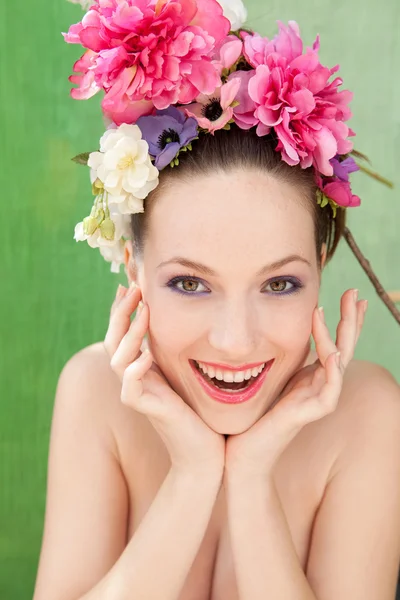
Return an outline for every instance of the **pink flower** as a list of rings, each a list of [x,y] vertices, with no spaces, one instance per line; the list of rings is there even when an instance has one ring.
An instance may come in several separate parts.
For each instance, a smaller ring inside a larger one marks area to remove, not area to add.
[[[241,85],[236,96],[236,99],[240,104],[233,109],[233,116],[235,121],[239,127],[246,130],[258,124],[258,121],[254,114],[255,113],[256,105],[249,95],[248,91],[249,81],[255,74],[255,70],[249,71],[237,71],[231,74],[228,78],[229,81],[232,78],[239,78],[241,82]]]
[[[324,185],[323,190],[324,194],[335,202],[340,206],[345,207],[355,207],[359,206],[361,202],[360,198],[356,195],[352,194],[351,188],[349,182],[335,181]]]
[[[336,177],[323,178],[317,173],[315,173],[315,180],[321,191],[338,205],[344,207],[356,207],[360,205],[361,201],[359,196],[353,194],[351,189],[350,182]]]
[[[196,119],[200,127],[204,128],[213,134],[217,130],[221,129],[232,119],[233,113],[233,107],[231,106],[240,87],[241,83],[240,79],[235,77],[220,87],[218,87],[211,96],[201,95],[197,98],[197,102],[188,106],[185,110],[187,115]]]
[[[79,88],[70,92],[74,98],[88,98],[101,89],[106,93],[102,104],[105,114],[116,123],[132,122],[141,115],[150,113],[154,107],[162,110],[175,103],[188,104],[200,94],[210,94],[221,83],[218,66],[212,63],[212,52],[229,33],[230,23],[223,15],[222,8],[216,0],[160,0],[156,3],[152,0],[95,0],[93,4],[80,23],[73,25],[64,37],[67,42],[80,44],[92,52],[86,54],[75,64],[74,71],[80,71],[83,75],[74,76],[72,81],[79,84]],[[131,105],[137,102],[142,102],[138,108]]]
[[[239,100],[248,93],[250,100],[254,102],[256,108],[252,111],[250,101],[243,117],[243,104],[234,110],[234,119],[240,127],[247,128],[252,122],[257,125],[257,132],[260,136],[268,134],[273,127],[279,140],[276,150],[281,152],[282,159],[290,165],[300,164],[303,168],[314,166],[318,171],[327,176],[333,176],[333,167],[329,161],[337,154],[345,154],[352,150],[354,144],[346,138],[354,134],[343,121],[350,119],[351,113],[348,104],[352,98],[352,93],[346,90],[339,92],[338,87],[344,82],[338,77],[328,84],[330,77],[339,69],[338,65],[330,69],[322,66],[318,59],[319,37],[317,37],[312,48],[307,48],[306,54],[302,54],[303,46],[298,26],[294,21],[290,21],[288,28],[278,21],[280,29],[279,34],[271,41],[258,35],[243,34],[244,40],[244,54],[247,60],[256,71],[241,80],[245,88],[240,90],[238,96]]]
[[[213,64],[219,67],[219,74],[224,69],[230,70],[242,54],[243,50],[243,43],[236,35],[229,35],[221,41],[216,48],[213,57]]]

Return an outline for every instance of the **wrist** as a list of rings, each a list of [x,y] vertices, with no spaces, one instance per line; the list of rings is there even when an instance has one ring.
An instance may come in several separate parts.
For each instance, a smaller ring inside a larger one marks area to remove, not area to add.
[[[215,464],[211,465],[197,465],[181,467],[178,467],[174,465],[171,467],[170,474],[172,479],[186,482],[190,485],[203,489],[208,486],[213,487],[221,485],[223,477],[224,469],[223,464],[222,466]]]

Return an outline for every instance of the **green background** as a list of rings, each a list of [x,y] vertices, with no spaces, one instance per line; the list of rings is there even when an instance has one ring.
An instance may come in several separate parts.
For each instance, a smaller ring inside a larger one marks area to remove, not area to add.
[[[125,278],[112,274],[99,252],[73,240],[74,225],[88,214],[92,201],[88,169],[76,165],[69,159],[80,152],[96,150],[103,129],[98,96],[84,103],[70,99],[68,78],[74,62],[82,53],[80,47],[65,44],[60,33],[82,18],[81,8],[64,1],[0,2],[1,83],[0,88],[1,123],[0,148],[2,211],[0,228],[2,243],[1,257],[0,458],[0,599],[19,600],[32,597],[42,533],[45,502],[48,444],[56,383],[64,362],[79,349],[104,337],[110,308],[117,284]],[[287,0],[248,0],[249,26],[271,37],[277,32],[276,20],[297,20],[306,46],[312,45],[317,33],[321,33],[321,63],[331,66],[340,63],[344,86],[354,91],[352,127],[357,133],[355,147],[369,156],[375,169],[397,185],[392,191],[359,172],[352,177],[354,192],[362,196],[362,206],[350,212],[348,225],[387,290],[400,290],[400,263],[399,259],[400,121],[398,99],[400,95],[400,3],[396,0],[375,1]],[[379,298],[344,241],[324,276],[321,299],[333,335],[338,318],[340,294],[349,287],[359,287],[361,297],[369,299],[369,309],[355,357],[374,361],[388,368],[399,380],[400,372],[398,357],[398,326]]]

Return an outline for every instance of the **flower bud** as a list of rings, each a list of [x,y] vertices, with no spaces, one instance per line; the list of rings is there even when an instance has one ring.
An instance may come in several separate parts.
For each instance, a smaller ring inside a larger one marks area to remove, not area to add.
[[[90,216],[83,219],[83,228],[85,235],[90,236],[94,234],[98,227],[98,223],[96,219],[94,217]]]
[[[109,218],[105,218],[100,225],[100,229],[102,237],[107,240],[109,241],[113,241],[114,240],[115,232],[115,225],[113,221]]]

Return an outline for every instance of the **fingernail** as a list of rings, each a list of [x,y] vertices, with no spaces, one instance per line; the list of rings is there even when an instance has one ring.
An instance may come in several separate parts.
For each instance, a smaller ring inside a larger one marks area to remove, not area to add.
[[[322,322],[325,324],[324,310],[322,306],[320,307],[319,307],[318,311]]]
[[[142,311],[144,305],[142,301],[141,300],[138,304],[136,311],[135,318],[135,320],[139,320],[138,319]]]
[[[368,306],[368,300],[364,300],[363,308],[364,314],[366,313]]]
[[[116,299],[119,299],[122,295],[124,288],[121,284],[119,284],[116,292]]]
[[[142,353],[139,358],[138,360],[142,361],[142,360],[144,361],[150,353],[149,349],[146,348]]]
[[[138,286],[137,286],[136,282],[132,281],[130,284],[128,292],[128,294],[132,294]]]
[[[335,356],[336,360],[336,363],[339,368],[340,366],[340,361],[341,353],[339,352],[337,352]]]
[[[359,289],[358,291],[358,289],[354,289],[353,291],[354,301],[357,302],[358,298]]]

